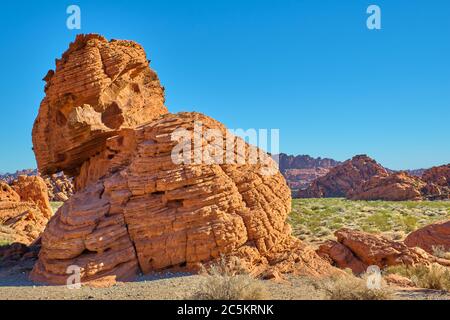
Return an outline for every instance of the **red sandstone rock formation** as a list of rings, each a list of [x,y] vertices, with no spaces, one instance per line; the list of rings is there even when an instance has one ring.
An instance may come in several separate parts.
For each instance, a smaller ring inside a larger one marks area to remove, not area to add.
[[[335,167],[341,163],[332,159],[326,158],[314,158],[307,155],[302,155],[294,156],[281,153],[278,157],[279,167],[281,172],[286,179],[289,187],[294,191],[293,193],[295,196],[297,190],[307,188],[314,180],[327,174],[331,168]]]
[[[409,234],[404,241],[407,246],[412,247],[419,247],[431,254],[433,254],[433,247],[441,247],[450,252],[450,221],[442,222],[428,225]]]
[[[57,284],[65,283],[68,276],[66,272],[68,266],[75,265],[80,266],[83,283],[108,279],[126,280],[133,277],[140,271],[145,273],[172,267],[195,268],[224,254],[239,257],[254,274],[285,272],[296,272],[314,275],[330,274],[335,270],[312,249],[293,237],[286,218],[291,208],[290,192],[283,177],[270,157],[235,137],[230,141],[225,127],[217,121],[197,113],[187,113],[158,115],[165,112],[163,92],[155,75],[142,60],[145,55],[139,45],[124,41],[108,42],[101,37],[92,35],[79,37],[58,64],[56,73],[51,76],[33,133],[35,143],[47,141],[35,149],[40,170],[47,172],[62,170],[75,176],[76,194],[61,207],[49,223],[42,237],[42,249],[31,276],[36,281]],[[104,80],[95,85],[96,90],[64,84],[64,74],[73,63],[78,63],[77,74],[80,79],[90,79],[94,73]],[[200,154],[202,162],[178,163],[183,154],[172,154],[173,149],[181,144],[172,135],[182,128],[194,142],[190,140],[180,146],[193,148],[187,154],[189,158]],[[199,136],[194,130],[199,122],[204,130],[210,129],[221,134],[220,138],[203,135]],[[109,125],[118,113],[125,119],[116,126]],[[68,94],[72,97],[68,106],[58,98]],[[108,108],[113,100],[116,112],[111,120]],[[260,162],[251,163],[253,149],[257,151]],[[96,69],[97,65],[105,67],[108,78]],[[102,49],[112,53],[102,59]],[[230,155],[236,162],[228,163]],[[132,63],[127,60],[130,55],[134,58]],[[106,81],[110,86],[100,87]],[[237,145],[245,146],[243,152]],[[156,119],[143,125],[150,118]]]
[[[48,193],[46,184],[42,178],[35,176],[20,176],[17,180],[13,182],[12,187],[15,192],[19,195],[21,201],[32,202],[36,204],[45,217],[49,218],[52,216],[52,212],[49,201],[48,197]]]
[[[287,169],[283,172],[283,176],[284,176],[290,188],[293,190],[305,189],[315,180],[326,175],[330,169],[326,168],[318,167],[319,168],[305,169]]]
[[[205,128],[216,129],[226,135],[225,127],[213,119],[194,113],[169,114],[133,131],[125,131],[126,138],[120,134],[110,139],[117,148],[112,159],[107,152],[98,156],[114,163],[114,157],[118,157],[117,166],[104,178],[92,183],[69,199],[50,222],[42,238],[42,248],[38,264],[34,268],[32,276],[34,280],[55,283],[63,283],[67,277],[66,268],[70,265],[79,265],[83,271],[83,280],[88,281],[113,274],[120,280],[134,276],[139,269],[145,273],[179,265],[193,268],[200,263],[217,258],[222,254],[234,254],[255,265],[268,266],[278,262],[282,271],[300,271],[314,275],[332,272],[330,266],[308,248],[292,237],[286,219],[290,209],[290,192],[281,174],[263,175],[264,166],[271,167],[275,165],[272,160],[264,164],[174,164],[171,153],[177,142],[170,139],[175,129],[183,128],[192,132],[196,122],[201,122]],[[203,138],[203,146],[208,145]]]
[[[7,183],[0,181],[0,201],[18,202],[20,201],[20,197]]]
[[[450,164],[432,168],[425,171],[422,176],[422,180],[426,182],[427,184],[422,191],[425,197],[426,198],[431,200],[446,199],[450,199]]]
[[[450,267],[450,261],[436,258],[429,255],[422,249],[414,247],[408,247],[405,243],[388,240],[384,237],[348,229],[342,229],[335,232],[337,241],[329,241],[320,246],[318,250],[318,254],[340,268],[350,268],[354,273],[359,274],[366,270],[368,266],[373,265],[383,268],[390,266],[402,264],[410,265],[419,264],[428,264],[436,262]]]
[[[151,70],[143,48],[134,42],[128,41],[109,41],[98,35],[78,35],[76,40],[56,63],[56,71],[50,71],[44,79],[47,83],[45,88],[46,96],[42,102],[33,129],[33,143],[39,170],[43,175],[64,171],[70,176],[77,175],[80,167],[84,162],[105,148],[104,142],[108,137],[116,135],[117,131],[124,128],[133,128],[167,112],[164,103],[164,91],[155,72]]]
[[[372,159],[364,155],[354,156],[351,160],[344,161],[346,162],[333,168],[329,172],[329,173],[313,182],[310,187],[305,190],[300,191],[299,196],[302,197],[318,198],[325,197],[344,197],[369,179],[375,176],[388,176],[388,171]]]
[[[410,176],[404,172],[397,172],[387,176],[375,176],[355,188],[347,193],[347,198],[354,200],[377,200],[394,201],[417,200],[422,200],[422,190],[425,186],[425,183],[418,178]]]
[[[425,182],[429,183],[433,183],[437,185],[446,187],[450,187],[450,164],[432,168],[427,170],[423,173],[422,178]]]
[[[366,156],[357,156],[333,168],[332,168],[325,176],[315,179],[307,189],[298,191],[298,197],[311,197],[315,198],[328,197],[344,197],[354,200],[376,200],[397,201],[430,199],[428,200],[450,199],[450,165],[433,168],[425,171],[422,178],[409,175],[406,171],[395,172],[384,168],[373,160]]]
[[[50,201],[65,202],[73,195],[74,191],[72,180],[70,179],[62,173],[57,174],[53,174],[44,178],[46,184],[47,184],[49,199]]]
[[[5,183],[0,182],[0,225],[9,230],[8,236],[11,241],[18,242],[25,244],[29,244],[39,237],[52,214],[48,199],[46,186],[43,180],[39,177],[32,177],[20,176],[18,180],[11,187]]]
[[[61,171],[60,173],[54,174],[47,176],[42,176],[47,186],[48,192],[48,196],[50,201],[64,202],[73,195],[74,191],[72,180],[65,175]],[[38,170],[27,169],[25,170],[16,171],[16,173],[0,175],[0,181],[3,180],[10,184],[11,184],[21,176],[23,175],[28,176],[40,176]]]

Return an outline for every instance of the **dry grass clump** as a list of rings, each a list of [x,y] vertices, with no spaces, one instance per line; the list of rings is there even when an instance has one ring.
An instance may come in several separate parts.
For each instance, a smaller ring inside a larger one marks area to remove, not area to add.
[[[367,276],[363,275],[361,278],[350,275],[345,276],[333,277],[326,280],[323,285],[323,289],[327,298],[331,300],[388,300],[393,298],[393,294],[383,282],[380,289],[372,289],[367,286]]]
[[[441,290],[450,291],[450,268],[445,267],[438,264],[433,264],[429,266],[423,265],[417,265],[413,266],[405,265],[392,266],[387,268],[386,272],[400,275],[410,279],[417,287],[429,289]]]
[[[217,263],[213,264],[206,268],[203,268],[202,272],[204,279],[197,289],[196,293],[192,297],[192,299],[199,300],[265,300],[270,298],[270,296],[262,281],[253,278],[246,272],[237,258],[227,260],[226,258],[222,257]]]
[[[0,225],[0,247],[8,245],[14,242],[14,238],[13,236],[14,232],[11,228],[4,226]]]
[[[433,251],[433,255],[437,257],[445,259],[450,260],[450,252],[446,250],[446,248],[445,247],[441,245],[442,246],[434,246],[432,247]]]

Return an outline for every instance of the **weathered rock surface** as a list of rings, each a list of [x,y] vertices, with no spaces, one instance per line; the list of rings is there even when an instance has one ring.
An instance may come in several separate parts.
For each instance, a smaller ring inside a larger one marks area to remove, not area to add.
[[[285,221],[291,205],[290,192],[282,175],[278,172],[274,162],[264,153],[265,163],[249,164],[250,148],[241,157],[247,160],[246,164],[226,164],[225,160],[208,164],[176,164],[172,158],[172,150],[178,143],[172,139],[172,134],[176,129],[185,128],[193,138],[195,123],[201,122],[205,129],[214,129],[226,136],[226,127],[214,120],[198,113],[183,113],[175,115],[168,114],[148,124],[134,130],[124,130],[107,141],[108,148],[86,163],[86,176],[104,177],[86,181],[86,186],[65,203],[50,222],[42,238],[42,247],[39,259],[31,275],[34,280],[57,284],[66,282],[66,268],[71,265],[81,266],[83,282],[90,281],[113,275],[120,281],[134,276],[140,270],[145,273],[172,267],[196,268],[199,264],[217,258],[222,254],[229,254],[241,257],[253,272],[259,274],[275,264],[281,272],[297,272],[319,275],[332,272],[332,267],[311,249],[292,237],[290,227]],[[211,159],[215,153],[206,139],[200,139],[200,146],[192,150],[192,155],[203,150],[203,159]],[[240,138],[234,138],[234,143],[243,142]],[[272,170],[274,174],[266,175],[267,170]]]
[[[164,91],[155,72],[151,70],[143,48],[133,41],[108,41],[100,35],[78,35],[75,41],[56,63],[56,71],[51,70],[44,79],[47,83],[45,88],[46,96],[42,102],[33,129],[33,143],[39,171],[44,175],[56,173],[63,170],[70,176],[77,175],[81,165],[91,157],[105,149],[105,142],[108,137],[116,135],[117,131],[124,128],[133,128],[167,112],[164,102]]]
[[[294,156],[281,153],[279,155],[279,167],[281,172],[290,169],[303,169],[326,168],[332,168],[340,164],[340,162],[329,158],[314,158],[308,155],[300,155]]]
[[[440,186],[446,187],[450,187],[450,164],[449,164],[441,166],[435,167],[434,167],[425,171],[422,176],[422,178],[425,182],[429,183],[433,183]]]
[[[5,182],[0,181],[0,201],[17,202],[21,201],[20,200],[20,196]]]
[[[57,63],[56,72],[47,76],[46,98],[42,102],[33,132],[33,138],[39,170],[45,174],[62,170],[73,177],[76,192],[58,211],[49,223],[42,237],[42,247],[31,277],[36,281],[57,284],[66,283],[68,266],[79,266],[83,283],[131,279],[140,271],[145,273],[168,268],[196,269],[203,263],[208,263],[224,254],[239,257],[253,274],[275,274],[279,272],[296,272],[314,275],[324,275],[337,271],[311,249],[293,237],[286,218],[291,208],[290,190],[275,163],[267,154],[246,144],[242,139],[228,136],[226,128],[217,121],[198,113],[167,114],[164,104],[164,93],[154,72],[150,70],[143,49],[132,41],[106,41],[102,36],[80,36]],[[172,135],[182,129],[189,139],[181,142]],[[182,150],[190,149],[183,154],[171,152],[180,145]],[[200,136],[195,129],[200,122],[202,130]],[[255,156],[254,150],[260,162],[250,162]],[[215,130],[209,137],[206,130]],[[193,161],[179,162],[186,158]],[[244,145],[243,151],[237,145]]]
[[[318,167],[319,168],[305,169],[287,169],[282,173],[292,191],[294,196],[296,195],[296,191],[300,190],[304,190],[306,188],[315,180],[326,175],[330,169],[326,168]]]
[[[422,180],[428,184],[423,188],[422,192],[425,198],[432,200],[450,199],[450,164],[434,167],[425,171],[422,176]]]
[[[20,176],[11,188],[7,183],[0,182],[0,224],[4,230],[8,230],[7,235],[12,242],[17,242],[25,244],[30,244],[40,236],[52,214],[48,199],[46,186],[43,180],[39,177],[34,177]]]
[[[375,176],[371,178],[347,193],[347,198],[354,200],[373,200],[396,201],[417,200],[421,200],[423,196],[422,191],[426,184],[418,178],[410,176],[405,172],[397,172],[386,176]]]
[[[44,180],[47,186],[49,199],[50,201],[63,202],[67,201],[74,193],[74,187],[71,179],[62,173],[57,174],[53,174],[44,178]]]
[[[50,201],[64,202],[73,195],[74,189],[72,180],[61,172],[47,176],[42,177],[39,173],[37,169],[27,169],[18,171],[12,174],[8,174],[0,175],[0,181],[3,180],[10,185],[22,175],[27,176],[41,176],[44,180],[47,186],[48,192],[48,197]]]
[[[404,241],[407,246],[412,247],[419,247],[429,253],[433,255],[433,247],[439,247],[443,248],[448,251],[450,251],[450,221],[446,221],[428,225],[413,232],[408,235]]]
[[[14,243],[9,245],[0,247],[0,268],[8,268],[16,266],[19,261],[28,261],[32,260],[33,261],[37,260],[39,249],[39,245],[34,244],[32,245],[26,245],[22,243]]]
[[[365,155],[358,155],[333,168],[324,176],[319,178],[312,182],[311,186],[306,189],[299,192],[300,197],[316,198],[329,197],[346,197],[348,193],[354,190],[374,176],[388,176],[388,171],[374,160]]]
[[[19,195],[21,201],[35,203],[45,217],[49,218],[52,216],[52,212],[49,201],[48,194],[47,186],[43,179],[37,176],[19,176],[19,178],[13,182],[12,187],[15,192]]]
[[[369,157],[364,155],[357,156],[329,170],[327,174],[314,180],[309,187],[303,190],[299,190],[298,197],[303,198],[344,197],[353,200],[377,200],[394,201],[417,200],[435,200],[450,199],[450,165],[432,168],[424,171],[423,176],[419,177],[411,175],[406,171],[394,171],[386,169]],[[414,174],[417,174],[423,170],[409,171]]]
[[[389,240],[384,237],[350,229],[342,229],[335,232],[337,241],[329,241],[320,246],[318,250],[318,254],[340,268],[350,268],[354,273],[359,274],[366,270],[369,265],[376,265],[382,269],[389,266],[403,264],[408,265],[423,264],[427,265],[434,262],[440,263],[450,267],[450,261],[439,259],[429,255],[422,249],[415,247],[410,247],[403,243]]]
[[[8,184],[12,184],[19,176],[23,175],[30,176],[39,175],[37,170],[35,169],[25,169],[21,170],[17,170],[15,173],[8,173],[0,174],[0,181],[2,180],[6,182]]]
[[[297,190],[307,188],[314,180],[327,174],[330,169],[340,164],[340,162],[327,158],[316,158],[306,155],[301,155],[295,156],[282,153],[278,155],[279,169],[285,178],[290,188],[294,191],[293,194],[295,197]]]

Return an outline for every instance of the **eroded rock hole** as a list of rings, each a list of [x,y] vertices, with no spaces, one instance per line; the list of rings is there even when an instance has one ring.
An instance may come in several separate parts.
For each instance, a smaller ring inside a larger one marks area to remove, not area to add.
[[[181,200],[169,200],[171,201],[167,201],[166,206],[167,204],[167,207],[171,208],[175,208],[182,207],[183,205],[183,201]]]
[[[104,112],[102,114],[102,121],[104,125],[111,129],[119,129],[123,123],[124,119],[121,108],[120,108],[116,102],[114,102],[109,106],[108,106]]]
[[[58,110],[56,114],[56,121],[59,126],[63,126],[66,125],[67,121],[66,117],[64,115],[61,111]]]

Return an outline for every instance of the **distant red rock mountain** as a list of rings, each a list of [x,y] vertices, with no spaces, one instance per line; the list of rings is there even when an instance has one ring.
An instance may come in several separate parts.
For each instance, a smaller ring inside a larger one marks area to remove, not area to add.
[[[300,197],[314,198],[331,197],[346,197],[349,192],[353,190],[366,181],[375,176],[388,176],[389,174],[385,168],[366,155],[358,155],[329,170],[327,174],[314,180],[308,188],[299,192]]]
[[[7,173],[1,174],[0,172],[0,180],[6,181],[9,185],[10,184],[20,176],[22,175],[29,176],[34,176],[38,175],[38,173],[37,169],[25,169],[23,170],[19,170],[14,173]]]
[[[303,198],[344,197],[354,200],[384,200],[391,201],[414,200],[427,200],[450,199],[450,165],[446,165],[424,170],[422,176],[418,177],[419,170],[415,171],[396,171],[388,170],[371,158],[366,155],[358,155],[349,160],[330,169],[328,173],[314,180],[306,189],[297,191],[296,196]]]
[[[331,168],[332,168],[342,163],[341,162],[328,158],[314,158],[308,155],[297,155],[297,156],[281,153],[279,156],[279,167],[281,172],[284,176],[290,188],[295,191],[299,189],[307,188],[314,180],[327,174]]]

